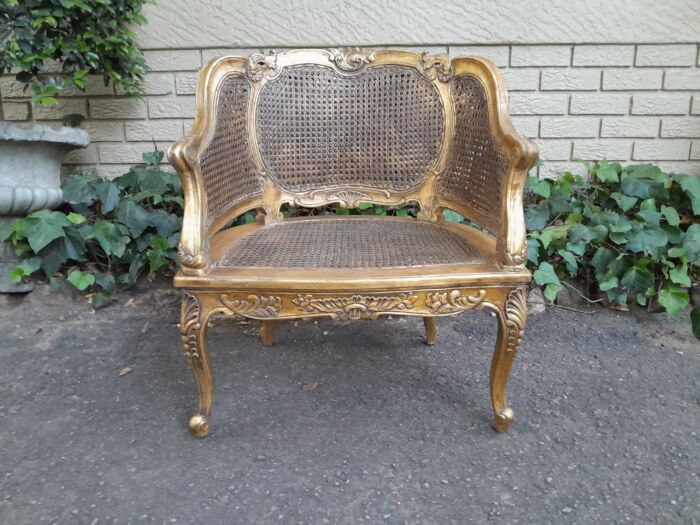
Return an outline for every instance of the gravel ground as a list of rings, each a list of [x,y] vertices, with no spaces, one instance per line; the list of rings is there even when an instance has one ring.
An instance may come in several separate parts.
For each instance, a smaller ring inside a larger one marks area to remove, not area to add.
[[[181,352],[177,326],[177,294],[164,289],[119,298],[115,305],[92,314],[82,301],[38,289],[25,297],[0,297],[0,441],[0,520],[3,524],[204,523],[436,523],[559,523],[700,523],[700,345],[692,338],[686,318],[668,322],[666,315],[600,310],[588,315],[555,309],[530,317],[523,347],[514,366],[509,392],[517,418],[507,435],[493,432],[488,394],[488,370],[496,323],[486,311],[442,319],[436,347],[425,346],[420,318],[398,318],[351,323],[301,321],[280,323],[273,348],[263,348],[255,334],[259,325],[238,320],[216,320],[208,333],[217,382],[212,434],[202,441],[191,437],[186,428],[196,400],[193,380]]]

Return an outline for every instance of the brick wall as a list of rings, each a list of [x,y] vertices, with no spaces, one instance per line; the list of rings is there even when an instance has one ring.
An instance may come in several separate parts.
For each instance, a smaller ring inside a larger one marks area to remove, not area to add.
[[[628,162],[655,162],[670,170],[700,175],[700,67],[697,44],[602,45],[546,45],[432,46],[406,48],[454,55],[480,55],[491,59],[503,70],[510,93],[510,106],[515,128],[539,144],[544,165],[540,169],[541,176],[556,176],[568,169],[581,172],[581,167],[573,159],[607,159]],[[216,49],[153,50],[144,51],[151,70],[144,83],[145,95],[142,100],[119,96],[96,79],[90,79],[87,95],[72,89],[58,106],[31,108],[26,94],[11,76],[0,77],[0,97],[4,119],[15,121],[31,120],[58,124],[65,113],[80,113],[89,118],[83,125],[93,141],[87,149],[73,152],[66,157],[66,165],[85,168],[97,166],[103,175],[114,176],[123,173],[128,166],[141,160],[141,153],[152,150],[154,142],[161,150],[190,130],[195,107],[194,94],[198,70],[210,59],[226,54],[250,54],[258,49]]]

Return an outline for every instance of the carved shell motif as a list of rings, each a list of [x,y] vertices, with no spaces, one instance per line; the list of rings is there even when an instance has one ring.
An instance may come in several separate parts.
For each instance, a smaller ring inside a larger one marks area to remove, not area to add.
[[[330,49],[329,51],[331,54],[330,60],[340,69],[347,72],[356,71],[375,60],[374,52],[364,53],[358,48],[352,48],[350,49]]]

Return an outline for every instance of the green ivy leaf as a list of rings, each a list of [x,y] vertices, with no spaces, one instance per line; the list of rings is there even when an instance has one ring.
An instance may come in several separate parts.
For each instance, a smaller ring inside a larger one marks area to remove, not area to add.
[[[544,297],[548,299],[549,301],[554,302],[558,293],[562,290],[563,286],[560,284],[554,283],[550,283],[545,286],[543,292]]]
[[[147,210],[130,200],[122,200],[118,205],[116,209],[116,215],[118,220],[129,229],[133,237],[139,237],[149,225],[149,213]]]
[[[75,270],[68,274],[67,280],[75,287],[79,290],[83,291],[95,283],[95,278],[93,274],[79,270]]]
[[[541,196],[545,198],[549,198],[551,194],[551,187],[550,182],[546,179],[539,179],[534,176],[528,176],[526,187],[534,193]]]
[[[61,212],[46,210],[40,210],[27,216],[22,223],[22,233],[26,238],[33,252],[37,253],[55,239],[59,238],[64,236],[64,228],[71,225],[66,216]]]
[[[700,341],[700,307],[696,307],[691,310],[690,316],[692,331],[695,337]]]
[[[553,266],[549,262],[543,261],[545,262],[540,263],[539,268],[534,272],[533,276],[536,283],[540,285],[553,284],[560,284],[560,280],[557,276]]]
[[[678,226],[680,223],[680,218],[678,213],[675,208],[671,207],[672,206],[661,205],[661,212],[670,226]]]
[[[73,204],[79,204],[90,205],[96,200],[97,196],[94,188],[86,176],[78,175],[69,175],[64,181],[62,185],[63,198],[67,202]]]
[[[633,208],[636,204],[638,200],[636,197],[632,196],[625,195],[618,192],[614,192],[609,195],[613,198],[622,211],[626,212]]]
[[[681,259],[681,265],[675,265],[669,272],[669,277],[673,283],[675,283],[685,287],[690,287],[692,283],[688,271],[688,264],[687,259],[683,256]]]
[[[70,212],[66,217],[68,221],[74,225],[78,225],[83,223],[86,221],[86,217],[80,214],[74,213],[75,212]]]
[[[570,275],[575,276],[577,272],[578,266],[577,260],[574,256],[574,254],[564,249],[561,249],[556,252],[564,259],[566,264],[567,270]]]
[[[607,161],[603,160],[598,163],[594,169],[594,172],[597,179],[602,182],[619,182],[619,176],[617,171],[614,166],[610,165]]]
[[[161,163],[163,159],[164,155],[163,151],[156,150],[152,152],[143,153],[142,156],[143,161],[148,165],[157,165]]]
[[[130,239],[127,228],[125,226],[107,221],[99,221],[94,225],[90,234],[89,238],[97,240],[104,251],[108,255],[112,254],[119,257],[123,254]]]
[[[528,230],[542,230],[547,224],[550,217],[550,209],[547,203],[543,203],[539,205],[528,207],[525,212],[525,219]]]
[[[97,197],[101,203],[101,211],[105,213],[111,212],[118,205],[121,191],[118,185],[111,181],[105,181],[96,182],[94,186]]]
[[[677,177],[679,184],[691,201],[692,208],[695,215],[700,215],[700,180],[697,176],[681,175]]]
[[[689,296],[688,292],[675,283],[666,283],[659,292],[658,301],[661,306],[671,315],[675,315],[684,309],[689,303]]]

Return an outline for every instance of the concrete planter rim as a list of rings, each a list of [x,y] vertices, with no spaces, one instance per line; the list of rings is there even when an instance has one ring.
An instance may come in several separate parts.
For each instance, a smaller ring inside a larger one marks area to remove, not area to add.
[[[33,142],[38,142],[64,144],[76,147],[86,147],[90,141],[88,133],[84,130],[65,126],[56,127],[43,124],[18,124],[7,122],[0,122],[0,141]]]

